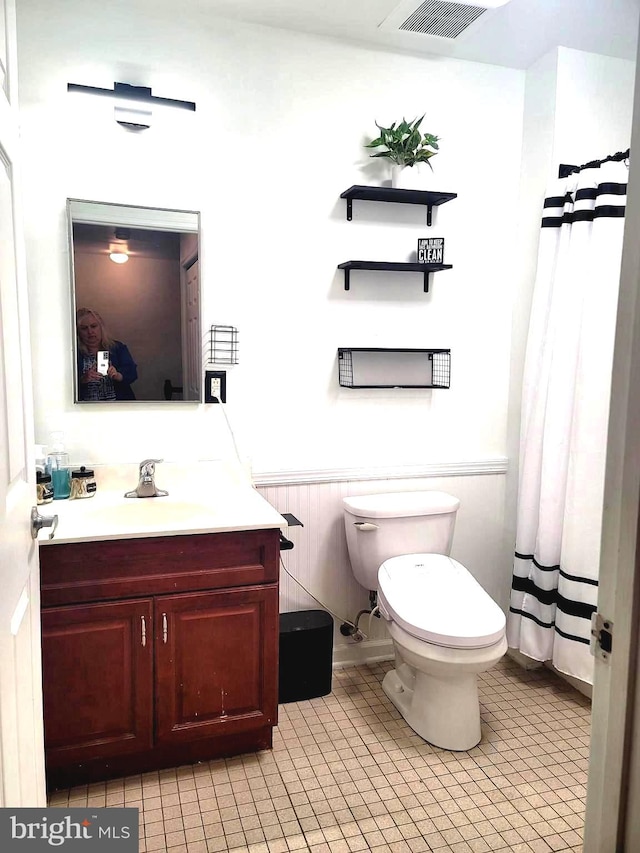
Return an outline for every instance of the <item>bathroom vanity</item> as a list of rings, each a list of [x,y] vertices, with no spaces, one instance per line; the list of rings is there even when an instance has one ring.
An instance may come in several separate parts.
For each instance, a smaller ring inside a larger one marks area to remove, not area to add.
[[[48,786],[60,787],[270,747],[277,718],[279,607],[278,603],[279,531],[287,522],[249,485],[237,484],[231,494],[227,485],[219,504],[211,497],[185,505],[185,496],[169,489],[169,498],[120,502],[123,492],[90,501],[58,502],[60,521],[53,540],[42,540],[40,550],[45,744]],[[121,513],[128,522],[114,523]]]

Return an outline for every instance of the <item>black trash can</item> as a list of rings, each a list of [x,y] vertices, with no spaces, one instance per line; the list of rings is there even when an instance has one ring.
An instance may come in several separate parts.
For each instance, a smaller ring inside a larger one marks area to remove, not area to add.
[[[327,695],[331,692],[333,640],[333,620],[330,614],[323,610],[311,610],[285,613],[280,613],[279,664],[279,703],[295,702]]]

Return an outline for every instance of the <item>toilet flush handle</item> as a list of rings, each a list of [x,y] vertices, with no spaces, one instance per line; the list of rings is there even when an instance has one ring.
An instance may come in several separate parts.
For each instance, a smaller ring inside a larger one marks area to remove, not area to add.
[[[374,531],[378,529],[378,525],[368,522],[354,522],[354,525],[358,531],[365,532],[369,532]]]

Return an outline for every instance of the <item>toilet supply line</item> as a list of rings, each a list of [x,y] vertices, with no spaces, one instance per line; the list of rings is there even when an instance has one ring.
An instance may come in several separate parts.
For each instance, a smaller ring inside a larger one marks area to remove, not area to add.
[[[332,610],[309,591],[287,568],[281,554],[280,559],[281,566],[285,573],[299,586],[316,602],[322,606],[329,613],[344,624],[351,626],[354,630],[353,633],[349,632],[355,642],[359,642],[364,639],[368,639],[367,635],[363,634],[354,623],[348,620],[343,620],[341,616]],[[363,612],[370,612],[368,611],[360,611]]]
[[[371,631],[371,620],[373,616],[380,618],[380,613],[379,606],[377,605],[372,608],[372,609],[369,614],[368,627],[369,634]]]
[[[368,635],[363,635],[359,628],[359,622],[361,617],[366,614],[370,614],[369,623],[369,633],[371,630],[371,615],[375,615],[379,618],[380,614],[377,604],[377,592],[371,589],[369,593],[370,605],[370,609],[363,609],[358,612],[353,623],[347,620],[341,624],[340,631],[343,636],[352,637],[355,642],[360,642],[362,638],[368,638]]]

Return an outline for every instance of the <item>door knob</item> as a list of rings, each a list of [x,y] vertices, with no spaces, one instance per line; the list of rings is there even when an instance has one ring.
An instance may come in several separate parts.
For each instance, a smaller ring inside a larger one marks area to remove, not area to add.
[[[51,527],[51,531],[48,538],[52,539],[58,524],[58,515],[50,516],[41,516],[38,511],[37,507],[33,506],[31,512],[31,535],[33,539],[37,539],[38,534],[40,530],[45,527]]]

